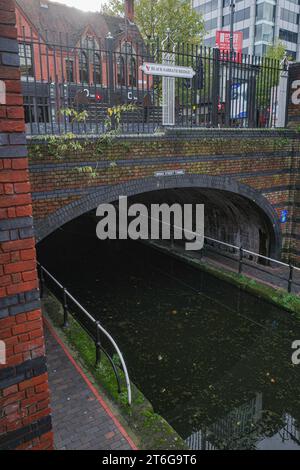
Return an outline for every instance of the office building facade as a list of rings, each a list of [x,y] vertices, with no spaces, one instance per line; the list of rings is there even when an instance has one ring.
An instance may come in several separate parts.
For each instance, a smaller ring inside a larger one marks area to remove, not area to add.
[[[235,0],[234,31],[239,31],[243,32],[243,53],[263,56],[267,49],[268,45],[273,44],[279,41],[285,46],[289,55],[294,60],[300,61],[300,39],[299,28],[300,0]],[[230,0],[193,0],[193,5],[195,9],[203,14],[206,30],[205,45],[214,47],[216,42],[216,30],[229,30],[230,26]]]

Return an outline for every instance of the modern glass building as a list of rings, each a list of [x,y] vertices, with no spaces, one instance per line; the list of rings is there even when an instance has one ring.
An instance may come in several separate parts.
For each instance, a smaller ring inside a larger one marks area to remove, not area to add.
[[[235,0],[235,8],[234,31],[243,31],[243,52],[248,54],[263,55],[266,50],[268,45],[278,41],[282,42],[285,46],[288,53],[294,60],[300,60],[300,43],[299,26],[300,0]],[[217,30],[229,30],[230,26],[230,0],[192,0],[194,8],[203,14],[207,33],[205,39],[205,45],[215,47],[215,38]]]

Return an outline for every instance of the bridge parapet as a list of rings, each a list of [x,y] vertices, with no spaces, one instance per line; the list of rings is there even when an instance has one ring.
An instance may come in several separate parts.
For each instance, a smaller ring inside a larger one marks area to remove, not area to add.
[[[224,191],[241,196],[255,202],[268,216],[273,226],[277,226],[282,238],[282,253],[286,259],[290,257],[295,262],[300,259],[300,244],[298,240],[299,224],[298,190],[299,182],[299,134],[293,130],[259,129],[184,129],[167,129],[156,134],[146,135],[106,136],[69,139],[51,137],[49,141],[29,139],[30,171],[33,196],[33,205],[37,238],[41,239],[63,224],[84,213],[97,207],[99,203],[117,200],[120,195],[132,196],[151,191],[175,188],[203,188]],[[287,222],[280,223],[282,211],[287,211]]]

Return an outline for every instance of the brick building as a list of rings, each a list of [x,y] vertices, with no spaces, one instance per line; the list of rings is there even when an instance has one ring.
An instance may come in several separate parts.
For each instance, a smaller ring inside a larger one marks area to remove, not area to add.
[[[142,73],[139,69],[140,61],[139,54],[144,45],[138,29],[133,21],[133,0],[126,0],[126,14],[124,18],[105,15],[95,12],[86,12],[47,0],[16,0],[16,15],[25,111],[25,122],[47,122],[58,118],[60,108],[74,105],[78,92],[87,88],[96,106],[106,103],[110,100],[108,89],[115,89],[114,102],[127,102],[127,94],[124,88],[135,90],[141,85]],[[109,71],[111,58],[113,71]],[[55,116],[49,116],[54,109]]]

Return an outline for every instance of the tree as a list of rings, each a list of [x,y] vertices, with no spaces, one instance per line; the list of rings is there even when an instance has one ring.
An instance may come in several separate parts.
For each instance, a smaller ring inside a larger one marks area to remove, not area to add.
[[[161,39],[165,37],[167,29],[170,29],[172,39],[176,42],[194,44],[201,44],[205,30],[202,15],[197,12],[192,6],[191,0],[137,0],[135,6],[135,21],[144,39],[152,41],[156,36]],[[124,2],[121,0],[108,0],[102,7],[102,13],[106,14],[119,15],[124,16]]]
[[[282,67],[282,62],[286,54],[286,50],[284,45],[280,42],[273,45],[269,45],[264,56],[262,57],[261,64],[257,79],[256,92],[257,100],[259,108],[266,108],[270,107],[275,88],[279,85],[280,75]]]
[[[107,0],[101,7],[101,13],[103,14],[115,16],[124,16],[124,1],[120,0]]]
[[[280,42],[277,43],[273,45],[269,45],[265,54],[264,57],[268,59],[272,59],[280,61],[283,60],[284,56],[285,56],[286,52],[285,46]]]

